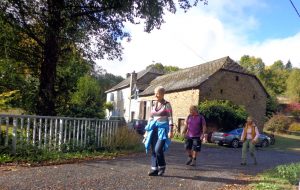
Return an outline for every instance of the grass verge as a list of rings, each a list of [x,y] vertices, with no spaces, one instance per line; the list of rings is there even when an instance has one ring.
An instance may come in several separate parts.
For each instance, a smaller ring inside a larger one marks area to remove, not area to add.
[[[300,177],[300,162],[295,163],[282,165],[280,165],[273,169],[269,170],[266,171],[256,176],[252,183],[249,185],[250,189],[261,190],[272,190],[293,189],[297,189]]]
[[[284,151],[293,151],[300,152],[300,136],[293,135],[281,134],[275,134],[275,141],[276,139],[275,145],[271,145],[270,148],[275,150]]]
[[[68,148],[67,144],[62,145],[62,151],[49,150],[45,149],[41,149],[36,146],[29,144],[24,144],[17,146],[16,155],[11,154],[11,147],[0,146],[0,165],[40,165],[58,164],[65,163],[69,163],[87,160],[98,159],[110,159],[115,157],[120,156],[137,153],[145,150],[141,141],[141,136],[134,131],[128,129],[124,127],[119,129],[117,133],[106,143],[109,143],[109,146],[102,148],[95,148],[93,144],[86,148],[82,147],[76,147],[73,149]]]

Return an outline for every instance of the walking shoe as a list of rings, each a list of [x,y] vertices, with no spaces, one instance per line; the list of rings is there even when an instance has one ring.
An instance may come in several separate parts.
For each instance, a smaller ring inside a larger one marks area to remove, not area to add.
[[[157,176],[158,174],[158,170],[152,170],[147,174],[150,176]]]
[[[188,157],[188,158],[185,164],[188,165],[190,165],[192,161],[192,157]]]
[[[244,162],[242,162],[241,165],[244,166],[247,164]]]
[[[166,169],[161,169],[159,170],[157,175],[160,176],[162,176],[164,174],[165,170]]]
[[[194,159],[192,159],[192,163],[191,161],[190,166],[196,166],[196,160]]]

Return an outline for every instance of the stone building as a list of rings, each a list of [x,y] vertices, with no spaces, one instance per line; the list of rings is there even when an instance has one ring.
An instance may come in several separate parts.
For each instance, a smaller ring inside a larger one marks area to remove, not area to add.
[[[228,100],[238,105],[243,105],[248,113],[248,114],[253,116],[259,128],[262,128],[264,123],[266,108],[266,103],[268,95],[266,91],[257,77],[249,73],[237,63],[228,57],[224,57],[216,60],[168,74],[160,76],[153,80],[147,88],[143,92],[139,94],[139,101],[141,110],[146,110],[145,118],[140,119],[146,119],[148,118],[154,96],[154,89],[158,86],[163,86],[166,90],[165,99],[172,103],[174,122],[180,130],[180,128],[189,112],[189,105],[197,105],[204,100]]]

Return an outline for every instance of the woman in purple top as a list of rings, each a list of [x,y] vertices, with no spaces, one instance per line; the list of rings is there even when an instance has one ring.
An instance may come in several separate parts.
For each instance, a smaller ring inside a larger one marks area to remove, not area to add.
[[[185,135],[186,138],[185,143],[185,149],[187,150],[188,158],[186,162],[186,165],[196,166],[196,161],[197,155],[201,150],[201,146],[204,135],[206,131],[206,122],[204,117],[198,113],[197,107],[195,106],[191,106],[190,109],[190,113],[186,120],[186,122],[185,127],[183,131]]]

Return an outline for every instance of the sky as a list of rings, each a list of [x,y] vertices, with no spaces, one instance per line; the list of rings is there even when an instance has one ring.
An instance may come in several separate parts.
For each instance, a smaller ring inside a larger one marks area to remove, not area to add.
[[[128,24],[124,25],[131,35],[131,42],[122,41],[123,51],[123,59],[110,61],[106,60],[98,60],[95,62],[109,73],[125,77],[127,73],[138,72],[145,69],[149,65],[155,63],[160,63],[166,66],[177,66],[180,68],[185,68],[197,65],[227,56],[237,61],[244,55],[247,55],[261,58],[267,66],[272,64],[278,60],[282,60],[285,64],[289,59],[293,66],[300,68],[300,18],[289,0],[208,0],[208,5],[204,5],[200,2],[198,6],[191,9],[185,13],[181,10],[177,10],[176,14],[165,13],[165,20],[160,29],[156,29],[149,33],[143,32],[144,24],[136,25]],[[292,0],[292,1],[300,14],[300,0]]]

